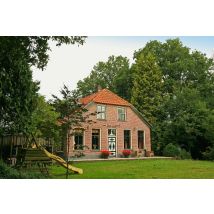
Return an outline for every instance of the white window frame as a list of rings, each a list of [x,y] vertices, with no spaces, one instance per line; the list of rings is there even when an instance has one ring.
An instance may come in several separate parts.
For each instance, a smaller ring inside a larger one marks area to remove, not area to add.
[[[117,117],[118,121],[126,121],[127,118],[126,109],[125,107],[117,107]],[[125,116],[124,120],[121,120],[120,118],[119,109],[123,109],[124,111],[124,113],[123,113]]]
[[[100,120],[106,120],[106,105],[102,105],[98,104],[97,107],[97,119]],[[98,108],[101,107],[101,112],[98,111]],[[102,116],[100,117],[99,115],[104,115],[104,119]],[[104,112],[103,110],[104,107]]]

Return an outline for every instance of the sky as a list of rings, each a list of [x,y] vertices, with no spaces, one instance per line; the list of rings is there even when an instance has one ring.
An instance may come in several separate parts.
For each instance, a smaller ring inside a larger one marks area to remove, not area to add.
[[[146,43],[152,40],[157,40],[163,42],[167,39],[176,37],[162,36],[94,36],[87,38],[85,43],[83,46],[73,45],[63,45],[60,47],[56,47],[54,42],[50,42],[51,52],[49,52],[49,61],[47,66],[45,70],[43,71],[37,69],[33,69],[33,79],[40,81],[40,89],[39,93],[45,96],[47,100],[52,98],[52,94],[56,95],[60,97],[59,91],[65,83],[70,89],[75,89],[79,80],[81,80],[89,75],[94,65],[101,61],[107,61],[108,57],[112,55],[116,56],[121,55],[129,58],[130,62],[133,63],[133,55],[134,51],[144,47]],[[182,36],[180,39],[183,43],[185,45],[193,50],[198,50],[204,53],[209,57],[213,56],[214,52],[214,37]]]

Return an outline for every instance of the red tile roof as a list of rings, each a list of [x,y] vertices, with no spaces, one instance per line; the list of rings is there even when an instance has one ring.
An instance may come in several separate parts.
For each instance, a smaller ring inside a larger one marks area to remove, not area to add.
[[[85,105],[86,105],[91,102],[99,103],[104,104],[116,105],[123,106],[131,106],[131,104],[122,98],[110,91],[111,90],[105,89],[103,89],[95,93],[80,99],[80,102]]]

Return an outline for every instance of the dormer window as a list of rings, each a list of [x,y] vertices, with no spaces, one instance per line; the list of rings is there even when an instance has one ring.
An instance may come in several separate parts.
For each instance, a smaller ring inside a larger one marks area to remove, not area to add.
[[[102,105],[97,105],[97,119],[101,119],[105,120],[106,118],[106,106]]]
[[[118,120],[121,121],[125,121],[126,119],[126,111],[125,107],[118,107],[117,111],[118,109]]]

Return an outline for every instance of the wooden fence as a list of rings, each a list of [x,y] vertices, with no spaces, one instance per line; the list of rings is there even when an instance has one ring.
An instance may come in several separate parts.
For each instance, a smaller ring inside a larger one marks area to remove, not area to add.
[[[31,142],[31,139],[23,135],[8,135],[6,136],[0,136],[0,159],[1,159],[5,160],[9,158],[10,159],[16,156],[19,147],[24,148],[31,145],[34,142]],[[41,145],[45,146],[51,152],[53,152],[53,147],[54,143],[52,139],[48,140],[46,140],[42,138],[36,138],[36,141]]]

